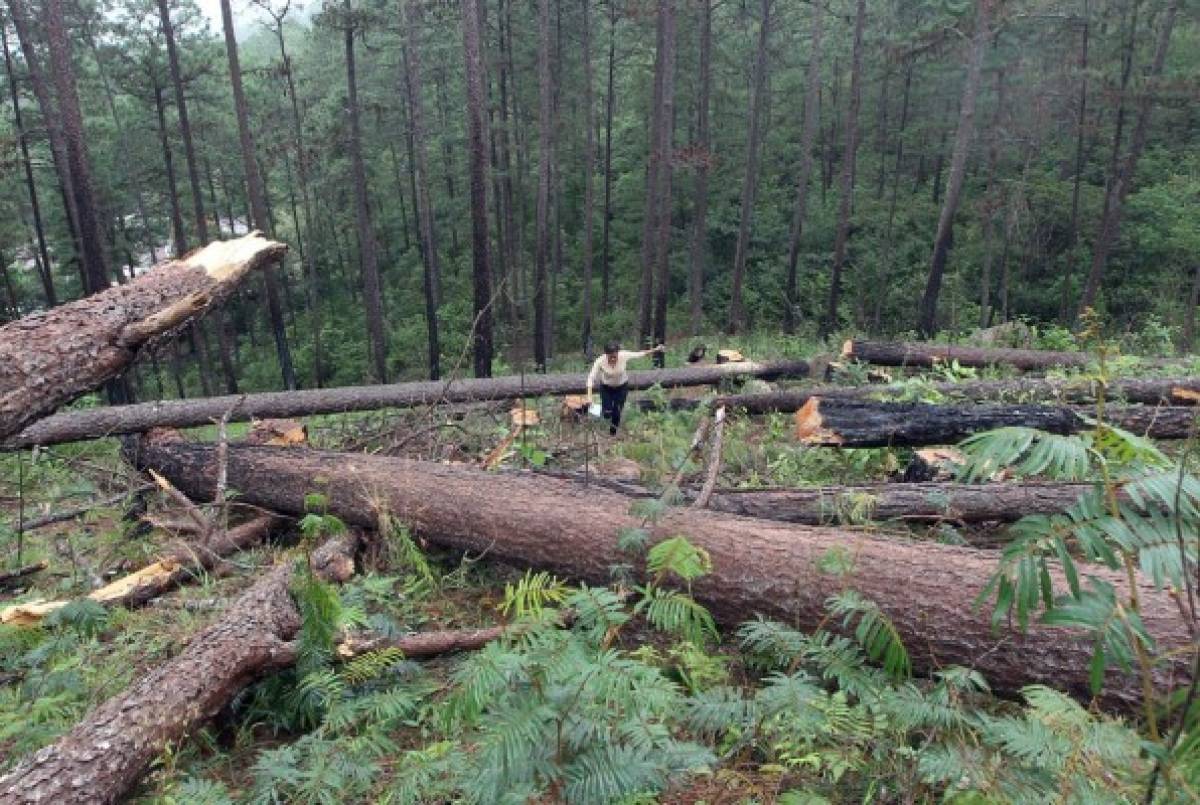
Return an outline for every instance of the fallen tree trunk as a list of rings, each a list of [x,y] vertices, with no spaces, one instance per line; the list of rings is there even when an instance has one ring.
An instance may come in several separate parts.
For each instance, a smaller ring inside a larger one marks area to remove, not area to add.
[[[139,350],[153,339],[175,329],[198,316],[228,296],[248,272],[282,256],[287,247],[254,233],[235,240],[211,243],[184,259],[168,261],[126,283],[88,297],[25,317],[0,327],[0,441],[64,404],[116,377],[132,364]]]
[[[812,397],[795,414],[796,436],[803,443],[814,446],[835,446],[851,448],[952,444],[975,433],[1010,426],[1028,427],[1062,435],[1080,432],[1093,427],[1082,413],[1069,408],[1034,405],[977,405],[960,406],[833,400]],[[1107,423],[1138,434],[1158,439],[1182,439],[1188,437],[1198,413],[1193,407],[1145,407],[1109,408],[1104,416]]]
[[[693,583],[693,592],[723,623],[734,624],[763,615],[810,628],[825,619],[825,600],[849,585],[876,602],[898,628],[919,671],[955,664],[978,668],[998,691],[1014,691],[1029,683],[1046,683],[1086,699],[1092,646],[1087,636],[1069,629],[1034,625],[1027,633],[994,632],[988,613],[975,610],[974,599],[996,568],[995,553],[875,537],[854,531],[783,524],[694,509],[671,509],[648,527],[654,540],[681,534],[712,555],[713,573]],[[370,527],[382,506],[427,539],[452,548],[483,552],[495,559],[542,568],[594,583],[607,583],[623,529],[644,527],[642,519],[626,513],[633,498],[564,481],[378,456],[231,446],[228,456],[229,483],[248,502],[283,512],[302,513],[308,493],[325,494],[330,512],[347,521]],[[1136,580],[1144,625],[1155,640],[1163,660],[1154,670],[1154,683],[1161,691],[1190,677],[1190,635],[1172,598],[1141,577]],[[133,458],[141,466],[155,468],[191,497],[210,495],[217,467],[216,448],[164,438],[142,439]],[[1139,684],[1133,676],[1112,668],[1101,700],[1112,706],[1131,708],[1139,702]],[[816,572],[816,563],[832,548],[854,557],[854,571],[844,579]],[[1086,571],[1111,584],[1127,596],[1125,575],[1090,566]],[[1065,590],[1063,575],[1055,573],[1055,584]]]
[[[930,367],[939,364],[955,362],[964,367],[983,367],[997,365],[1008,365],[1025,371],[1064,367],[1086,367],[1091,359],[1087,353],[1005,348],[988,348],[915,342],[884,342],[849,340],[844,343],[841,355],[843,359],[878,365]]]
[[[922,482],[918,483],[892,483],[795,488],[725,489],[715,490],[708,502],[709,510],[762,519],[813,525],[899,520],[944,520],[963,523],[1011,522],[1027,515],[1063,512],[1093,488],[1092,484],[1079,482],[991,483]],[[582,473],[550,473],[539,470],[534,474],[585,483],[638,498],[657,498],[661,494],[638,484],[595,476],[585,479]],[[698,497],[695,487],[679,489],[682,500],[687,503]]]
[[[921,391],[944,398],[949,402],[991,402],[1028,403],[1037,402],[1082,405],[1095,403],[1099,390],[1098,384],[1086,378],[1031,378],[1027,379],[931,383],[920,387]],[[705,400],[672,397],[666,401],[666,409],[676,411],[693,410],[705,405],[712,407],[723,405],[732,411],[753,415],[794,412],[813,397],[853,400],[886,400],[913,394],[918,389],[901,384],[855,386],[822,385],[800,390],[752,394],[726,395]],[[1105,389],[1105,397],[1109,402],[1154,405],[1193,406],[1200,402],[1200,378],[1190,377],[1122,379],[1111,381]],[[640,399],[636,404],[640,410],[661,410],[665,406],[655,399]]]
[[[0,445],[12,449],[146,431],[156,427],[180,428],[205,425],[226,416],[230,422],[262,418],[280,418],[448,403],[509,399],[547,395],[579,394],[586,391],[586,373],[569,373],[444,381],[428,381],[383,385],[248,394],[189,400],[177,400],[64,412],[33,425]],[[712,385],[730,377],[756,377],[766,379],[807,376],[809,367],[805,361],[783,361],[764,363],[745,362],[628,373],[630,389],[645,389],[657,385],[667,388]]]
[[[0,778],[0,803],[51,803],[69,805],[118,802],[169,744],[174,744],[212,718],[255,678],[292,665],[297,657],[293,640],[301,627],[301,616],[289,592],[294,562],[287,560],[276,566],[234,602],[218,621],[196,635],[179,655],[147,673],[127,689],[94,709],[68,734],[30,756]],[[325,542],[313,553],[313,573],[325,580],[338,580],[322,571],[327,566],[341,571],[358,544],[355,534]]]
[[[196,635],[180,655],[147,673],[121,693],[97,707],[66,735],[22,761],[0,780],[0,803],[52,803],[59,804],[110,803],[118,801],[135,783],[166,746],[177,741],[212,718],[245,686],[261,675],[291,664],[294,653],[288,643],[300,629],[301,617],[288,592],[293,566],[287,561],[272,570],[231,605],[218,622]]]
[[[8,571],[0,571],[0,588],[8,587],[20,582],[20,580],[28,576],[33,575],[47,568],[49,563],[43,560],[38,562]]]
[[[279,519],[272,515],[262,515],[235,527],[206,544],[182,545],[173,549],[149,565],[131,574],[122,577],[90,593],[87,598],[107,606],[139,606],[178,586],[197,573],[212,569],[221,558],[246,549],[262,541]],[[13,605],[0,609],[0,623],[19,626],[31,626],[40,622],[44,617],[68,604],[68,600],[36,601]]]

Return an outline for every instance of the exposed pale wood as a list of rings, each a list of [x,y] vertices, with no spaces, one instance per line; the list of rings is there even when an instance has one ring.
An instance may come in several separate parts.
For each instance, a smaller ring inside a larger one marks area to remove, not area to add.
[[[288,248],[254,233],[235,240],[212,243],[181,260],[167,261],[126,284],[0,326],[0,439],[5,439],[64,404],[120,374],[132,364],[139,350],[150,340],[168,333],[229,296],[248,272],[278,259]]]

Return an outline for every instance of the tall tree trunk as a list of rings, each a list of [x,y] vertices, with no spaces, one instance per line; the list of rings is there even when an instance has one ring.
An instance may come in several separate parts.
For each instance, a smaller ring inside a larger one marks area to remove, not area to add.
[[[695,195],[692,236],[689,260],[689,320],[691,335],[698,336],[703,328],[703,290],[708,258],[708,238],[707,223],[709,175],[712,163],[709,115],[711,94],[712,28],[712,0],[700,0],[699,87],[697,98],[697,148],[699,152],[696,164]]]
[[[188,251],[187,238],[185,233],[174,165],[174,159],[168,135],[165,111],[164,89],[155,75],[151,75],[152,89],[158,126],[158,131],[167,185],[172,229],[172,252],[176,258],[181,257]]]
[[[1143,88],[1138,102],[1137,117],[1128,152],[1118,165],[1108,184],[1104,209],[1095,240],[1092,263],[1079,305],[1079,312],[1094,305],[1101,286],[1109,254],[1120,233],[1124,204],[1132,186],[1133,177],[1147,138],[1150,118],[1154,103],[1154,84],[1162,75],[1179,6],[1179,0],[1171,0],[1160,30],[1151,66],[1147,74],[1149,85]]]
[[[439,279],[438,245],[429,188],[429,175],[424,122],[424,105],[422,94],[420,48],[423,20],[421,0],[407,0],[407,36],[404,51],[405,70],[404,74],[410,130],[410,176],[413,186],[415,209],[423,263],[423,284],[427,333],[429,376],[436,381],[440,376],[440,351],[438,317],[439,299],[438,295]]]
[[[614,83],[616,30],[617,22],[617,0],[608,0],[609,10],[609,40],[608,44],[605,122],[604,183],[604,204],[602,226],[602,283],[601,309],[605,314],[610,310],[611,300],[611,231],[612,209],[612,140],[615,104]]]
[[[440,130],[444,132],[451,132],[446,89],[447,80],[445,66],[435,58],[433,74],[436,103],[435,107],[438,115]],[[456,173],[454,163],[454,153],[449,136],[441,138],[442,149],[443,179],[446,186],[449,208],[454,208],[457,195],[454,180]],[[449,220],[451,254],[455,256],[459,255],[459,244],[457,228],[457,215],[453,214]],[[442,290],[439,285],[438,296],[442,296]]]
[[[509,105],[509,84],[510,76],[506,51],[507,32],[510,22],[507,1],[501,0],[498,17],[500,54],[498,58],[499,70],[500,164],[500,182],[503,201],[505,234],[507,279],[505,292],[511,320],[515,323],[526,316],[527,302],[525,295],[525,263],[522,245],[522,228],[518,226],[515,212],[516,200],[514,192],[513,127],[510,122]]]
[[[659,0],[657,13],[654,79],[649,115],[646,170],[645,175],[645,196],[642,219],[642,237],[640,257],[641,273],[639,288],[638,313],[638,346],[645,346],[648,342],[653,321],[654,257],[654,238],[657,231],[656,220],[659,209],[657,200],[661,120],[663,66],[662,62],[663,42],[663,0]]]
[[[0,23],[0,44],[2,44],[5,69],[14,116],[14,126],[19,144],[25,180],[30,202],[39,258],[39,272],[46,304],[48,308],[56,307],[58,302],[53,280],[52,263],[49,255],[36,184],[28,144],[28,136],[24,125],[15,73],[8,42],[7,25]]]
[[[802,234],[807,211],[808,194],[813,164],[813,150],[819,123],[820,78],[824,19],[822,3],[812,3],[812,30],[808,64],[806,72],[806,84],[797,183],[796,199],[790,228],[787,264],[786,303],[784,329],[787,333],[795,332],[799,304],[797,267]]]
[[[1090,32],[1090,0],[1083,0],[1081,40],[1079,66],[1079,96],[1076,120],[1076,136],[1071,213],[1069,232],[1069,247],[1073,247],[1078,239],[1079,219],[1078,221],[1080,195],[1084,164],[1085,149],[1084,144],[1085,137],[1088,91],[1089,48]],[[1064,277],[1064,282],[1068,281],[1069,273]]]
[[[997,210],[1000,206],[997,202],[996,175],[999,147],[999,142],[1004,104],[1004,68],[997,71],[997,99],[993,122],[988,138],[987,178],[982,205],[983,209],[983,246],[982,267],[980,281],[980,328],[987,327],[992,315],[990,298],[992,279],[994,221]]]
[[[925,335],[931,335],[937,330],[937,305],[953,235],[953,224],[965,175],[966,162],[975,128],[975,108],[979,88],[984,50],[992,34],[992,15],[996,0],[977,0],[975,28],[969,49],[967,71],[962,94],[957,128],[950,170],[933,249],[931,266],[919,314],[918,330]]]
[[[821,335],[827,335],[837,328],[843,269],[850,230],[850,221],[853,210],[853,198],[856,175],[858,140],[858,120],[861,103],[861,85],[863,34],[866,17],[865,0],[857,0],[849,95],[845,120],[845,131],[846,143],[841,166],[839,210],[828,304],[819,331]]]
[[[169,12],[168,0],[156,0],[169,63],[181,136],[183,141],[184,151],[192,199],[197,238],[201,247],[209,242],[208,224],[205,212],[198,163],[195,151],[185,95],[183,77],[176,45],[175,35]]]
[[[65,22],[63,0],[46,0],[43,11],[49,56],[67,160],[71,177],[71,191],[76,212],[86,293],[91,294],[108,288],[110,284],[106,250],[101,236],[99,209],[92,181],[92,174],[76,83],[70,43]]]
[[[552,111],[552,77],[550,73],[550,47],[549,0],[538,0],[538,58],[539,102],[539,159],[536,216],[536,235],[534,291],[534,360],[538,371],[545,371],[550,340],[550,326],[548,304],[548,267],[551,245],[549,227],[550,181],[553,156]]]
[[[493,326],[490,251],[487,202],[488,168],[487,139],[484,114],[485,96],[484,68],[481,53],[481,41],[479,0],[462,0],[463,38],[467,92],[467,116],[472,234],[474,318],[472,343],[475,377],[490,377],[493,351]]]
[[[746,320],[743,299],[743,288],[753,211],[757,191],[762,111],[766,102],[767,62],[771,22],[771,0],[762,0],[762,14],[753,73],[753,88],[748,128],[746,163],[741,196],[739,228],[736,242],[731,291],[731,297],[727,330],[731,335],[745,328]]]
[[[657,210],[654,219],[656,227],[654,242],[655,283],[653,336],[656,344],[665,343],[667,335],[667,315],[670,286],[670,254],[673,204],[672,197],[674,147],[674,119],[676,27],[676,0],[661,0],[660,14],[663,30],[661,62],[663,67],[660,105],[657,110],[661,118],[657,159],[658,167],[656,174],[658,187],[656,195]],[[664,366],[664,357],[661,353],[654,356],[655,366]]]
[[[377,246],[369,200],[365,163],[363,155],[354,43],[355,29],[351,0],[344,0],[345,24],[344,36],[348,115],[350,123],[350,134],[348,146],[351,163],[356,222],[358,234],[363,293],[369,348],[369,362],[375,382],[386,383],[388,379],[387,360],[388,349],[384,324],[382,292],[378,265]]]
[[[581,56],[583,64],[584,91],[583,96],[585,133],[583,162],[584,180],[583,229],[581,248],[581,258],[583,265],[583,319],[581,337],[581,347],[586,357],[590,359],[594,352],[592,342],[593,296],[594,181],[595,164],[595,122],[591,41],[590,0],[581,0],[582,18],[581,23],[582,29]]]
[[[224,37],[229,67],[230,80],[239,132],[239,143],[253,221],[247,224],[264,232],[269,230],[264,188],[257,164],[253,133],[250,127],[248,107],[244,92],[236,37],[230,0],[220,0]],[[288,341],[280,297],[278,280],[273,266],[265,266],[263,274],[271,327],[284,385],[289,389],[296,388],[295,372]]]
[[[1200,302],[1200,262],[1198,262],[1193,270],[1193,274],[1181,336],[1180,352],[1186,354],[1191,352],[1195,342],[1196,320],[1196,312],[1197,306]]]
[[[8,5],[20,48],[22,52],[31,87],[39,107],[49,143],[68,230],[77,253],[83,251],[79,239],[75,196],[62,121],[51,92],[50,82],[42,65],[41,57],[36,48],[31,20],[25,7],[25,0],[10,0]],[[81,275],[81,281],[86,288],[86,282]]]

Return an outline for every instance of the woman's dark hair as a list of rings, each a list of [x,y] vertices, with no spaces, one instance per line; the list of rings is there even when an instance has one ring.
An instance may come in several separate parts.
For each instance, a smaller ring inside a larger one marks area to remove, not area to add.
[[[620,348],[620,344],[616,341],[610,341],[605,344],[604,349],[605,354],[615,354],[619,352]]]

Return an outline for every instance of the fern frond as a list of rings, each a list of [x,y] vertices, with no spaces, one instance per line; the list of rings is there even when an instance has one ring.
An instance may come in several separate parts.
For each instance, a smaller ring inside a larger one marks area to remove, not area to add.
[[[499,608],[504,614],[518,619],[539,616],[547,606],[559,604],[565,599],[568,593],[568,587],[564,582],[544,571],[535,573],[528,569],[522,579],[515,584],[506,584],[503,600]]]
[[[694,545],[682,536],[675,536],[659,542],[650,549],[647,555],[647,571],[658,583],[669,573],[688,583],[707,574],[712,571],[712,561],[708,551]]]
[[[898,631],[893,623],[874,601],[869,600],[855,590],[846,590],[827,599],[826,605],[832,615],[843,617],[843,625],[848,627],[857,619],[855,636],[871,659],[884,665],[885,670],[895,678],[908,677],[911,673],[911,661]]]
[[[958,444],[968,461],[959,468],[959,477],[969,483],[986,479],[1001,469],[1008,468],[1019,477],[1038,475],[1064,480],[1077,480],[1087,477],[1091,464],[1088,441],[1085,436],[1062,436],[1027,427],[1005,427],[970,436]]]
[[[717,639],[719,634],[711,614],[705,608],[686,593],[648,585],[645,589],[640,587],[643,597],[635,607],[635,613],[643,613],[650,624],[661,631],[676,634],[695,643],[701,643],[708,638]]]

